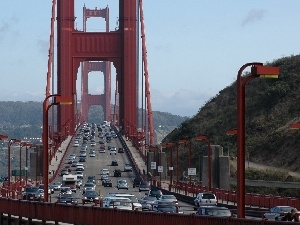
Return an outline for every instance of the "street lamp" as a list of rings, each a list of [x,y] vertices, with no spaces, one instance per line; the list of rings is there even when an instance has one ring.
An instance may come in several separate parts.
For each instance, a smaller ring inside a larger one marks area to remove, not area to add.
[[[210,139],[205,135],[201,135],[196,137],[196,140],[203,141],[207,142],[208,146],[208,153],[207,151],[208,157],[208,188],[210,192],[211,190],[211,152]]]
[[[28,149],[31,148],[32,148],[32,144],[27,142],[25,142],[24,145],[26,148],[26,154],[25,159],[26,157],[25,161],[26,165],[25,163],[25,177],[26,185],[27,187],[28,177]]]
[[[181,140],[180,141],[179,139],[178,144],[188,144],[189,148],[189,163],[188,165],[190,169],[191,167],[191,140],[187,140],[183,139]],[[189,175],[189,184],[191,187],[191,175]]]
[[[264,67],[262,63],[254,62],[252,63],[248,63],[244,65],[239,69],[237,77],[237,145],[238,149],[237,160],[237,204],[237,218],[245,218],[245,89],[247,82],[254,78],[260,77],[271,78],[278,78],[279,72],[279,67],[269,67],[265,66]],[[249,66],[251,66],[251,74],[243,78],[242,74],[244,69]]]
[[[169,191],[171,191],[173,180],[173,161],[172,152],[172,148],[170,151],[170,164],[169,162],[170,166],[169,164],[170,176],[170,180]],[[164,145],[163,144],[162,148],[167,148],[172,147],[176,145],[175,143],[168,143]]]
[[[62,97],[58,94],[53,94],[55,95],[50,95],[46,97],[43,103],[43,132],[42,136],[43,140],[43,173],[44,193],[44,201],[48,203],[48,189],[49,163],[48,142],[48,112],[51,106],[54,105],[60,105],[58,104],[64,105],[68,105],[72,104],[72,97]],[[52,97],[54,97],[54,102],[50,104],[48,103],[48,99]]]
[[[10,159],[11,145],[14,143],[19,143],[22,141],[15,139],[10,139],[8,142],[8,186],[10,190],[10,172],[11,168],[10,168],[11,166]]]

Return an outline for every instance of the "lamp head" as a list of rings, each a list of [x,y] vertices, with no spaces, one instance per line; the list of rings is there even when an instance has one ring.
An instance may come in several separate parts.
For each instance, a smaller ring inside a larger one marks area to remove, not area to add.
[[[279,67],[275,67],[263,66],[256,65],[258,66],[255,66],[251,67],[251,74],[258,77],[271,78],[278,78],[279,74]]]

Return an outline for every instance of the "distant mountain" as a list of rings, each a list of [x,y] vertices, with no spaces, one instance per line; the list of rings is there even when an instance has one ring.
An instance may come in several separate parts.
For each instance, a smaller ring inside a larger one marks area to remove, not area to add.
[[[42,118],[42,107],[43,103],[30,101],[31,102],[11,101],[0,101],[0,134],[5,134],[12,138],[22,139],[25,137],[41,137],[42,133],[42,129],[41,128],[43,123]],[[165,112],[153,111],[153,119],[155,134],[156,139],[160,142],[162,138],[188,118],[186,117],[182,117],[177,115],[173,115]],[[88,119],[90,123],[101,123],[104,119],[102,107],[98,106],[92,106],[89,111]],[[48,115],[51,116],[51,108]]]
[[[252,79],[246,86],[246,147],[247,155],[251,161],[271,166],[285,168],[296,171],[300,171],[300,136],[300,131],[295,131],[290,129],[290,124],[300,120],[300,56],[296,55],[275,60],[265,65],[280,67],[280,74],[278,79]],[[236,81],[233,84],[220,91],[219,94],[209,100],[204,106],[200,108],[197,114],[183,122],[179,127],[166,138],[168,142],[186,138],[190,139],[198,135],[204,134],[210,137],[211,143],[223,146],[225,152],[230,151],[230,155],[234,157],[237,152],[236,136],[227,136],[226,131],[237,127],[237,92]],[[197,168],[199,167],[198,159],[201,149],[196,147],[201,144],[193,140],[193,148],[192,165]],[[202,147],[206,144],[202,142]]]

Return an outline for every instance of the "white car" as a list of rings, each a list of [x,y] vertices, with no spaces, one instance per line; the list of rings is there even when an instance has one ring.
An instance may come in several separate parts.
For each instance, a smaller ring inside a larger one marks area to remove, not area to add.
[[[108,175],[109,177],[109,169],[105,168],[100,171],[100,175]]]
[[[140,211],[142,210],[142,206],[140,202],[138,201],[137,197],[133,194],[127,193],[129,194],[125,193],[110,193],[106,196],[109,197],[121,197],[130,199],[134,207],[134,210],[138,210]]]
[[[121,189],[127,189],[128,191],[129,188],[126,180],[122,179],[123,180],[118,180],[117,185],[118,190]]]
[[[118,152],[114,149],[111,149],[110,151],[110,155],[114,155],[112,154],[116,155],[117,153]]]
[[[198,206],[211,205],[216,206],[217,204],[217,200],[216,195],[210,192],[205,192],[203,193],[198,193],[196,198],[194,200],[195,206],[196,206],[200,207]]]
[[[74,142],[73,147],[79,147],[79,143],[78,142]]]
[[[132,164],[125,164],[124,168],[124,172],[132,172],[133,170],[133,169],[131,165]]]
[[[103,199],[103,205],[104,207],[113,208],[123,209],[128,210],[132,210],[133,208],[132,202],[129,198],[121,197],[115,197],[109,196],[104,198]]]

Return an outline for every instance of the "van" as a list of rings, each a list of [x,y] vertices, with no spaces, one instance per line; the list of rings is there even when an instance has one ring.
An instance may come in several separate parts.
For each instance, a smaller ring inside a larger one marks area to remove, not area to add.
[[[217,200],[216,195],[210,192],[205,192],[203,193],[198,193],[197,196],[194,200],[195,206],[200,207],[198,206],[211,205],[216,206],[217,204]]]

